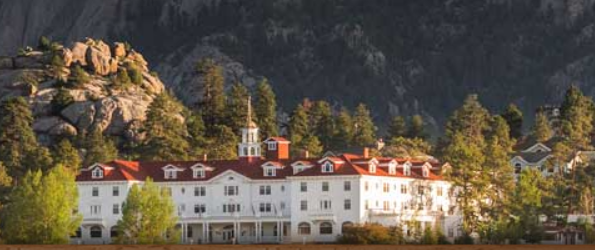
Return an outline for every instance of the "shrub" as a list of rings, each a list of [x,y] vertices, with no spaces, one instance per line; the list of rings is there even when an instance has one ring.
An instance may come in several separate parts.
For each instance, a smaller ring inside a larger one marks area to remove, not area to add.
[[[30,72],[24,72],[19,75],[19,80],[31,86],[38,86],[39,82],[39,80],[37,76]]]
[[[73,69],[72,73],[71,74],[73,82],[74,80],[74,85],[78,87],[87,83],[90,81],[90,77],[88,73],[79,65],[77,64]]]
[[[136,85],[141,85],[143,80],[142,72],[136,66],[132,66],[128,68],[127,68],[131,81]]]
[[[41,36],[38,41],[38,43],[37,48],[42,51],[47,51],[51,49],[51,40],[44,36]]]
[[[55,115],[57,115],[65,108],[74,102],[74,98],[72,96],[69,91],[63,88],[60,88],[52,100],[51,103],[52,110]]]
[[[362,225],[357,225],[345,227],[343,231],[343,234],[338,237],[337,241],[342,244],[397,244],[402,242],[395,230],[378,224],[366,224]],[[396,230],[401,230],[397,228]]]
[[[116,88],[122,88],[124,89],[129,87],[132,83],[132,82],[126,69],[119,69],[117,73],[114,79],[113,78],[113,83]]]

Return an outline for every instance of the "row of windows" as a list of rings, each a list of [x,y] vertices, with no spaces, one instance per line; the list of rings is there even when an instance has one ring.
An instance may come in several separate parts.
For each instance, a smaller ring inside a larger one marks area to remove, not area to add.
[[[407,202],[401,202],[401,208],[405,210],[413,209],[422,210],[425,208],[427,210],[431,210],[433,204],[430,200],[430,202],[420,202],[414,203],[413,201],[409,201]],[[382,204],[382,208],[384,211],[388,211],[392,209],[396,209],[398,204],[398,202],[393,200],[392,205],[390,201],[383,201]],[[367,209],[366,210],[370,208],[370,201],[365,199],[364,204],[364,209]],[[438,204],[437,203],[436,209],[437,209],[441,211],[443,210],[442,205]],[[380,207],[380,201],[375,201],[375,207],[378,208]]]
[[[234,196],[239,194],[239,186],[225,186],[224,193],[225,196]],[[194,188],[194,196],[206,196],[206,186],[199,186]],[[259,195],[271,195],[271,186],[268,185],[264,186],[259,186]],[[118,186],[112,186],[112,196],[119,196],[120,191]],[[92,187],[92,196],[97,197],[99,196],[99,187]],[[168,187],[164,187],[167,193],[171,194],[171,188]],[[285,186],[281,186],[281,192],[285,192]],[[185,188],[181,188],[181,191],[184,195],[185,191]]]
[[[330,191],[329,182],[324,181],[326,182],[322,182],[321,189],[321,191],[326,192]],[[308,186],[307,182],[301,182],[300,185],[300,191],[303,192],[307,192],[308,190]],[[349,181],[345,181],[343,186],[343,190],[346,191],[351,191],[351,182]]]
[[[331,210],[332,208],[332,201],[330,200],[321,200],[319,205],[320,210]],[[300,203],[300,210],[303,211],[307,211],[308,209],[308,201],[306,200],[301,200]],[[345,199],[343,205],[344,210],[351,210],[351,200],[349,199]]]
[[[324,235],[329,235],[333,234],[333,227],[331,223],[329,222],[321,222],[319,226],[319,234]],[[311,228],[310,223],[304,222],[302,222],[298,224],[298,234],[301,235],[310,235],[311,233]],[[344,222],[342,225],[342,231],[345,231],[345,227],[349,227],[355,225],[351,222]]]
[[[418,192],[417,193],[418,195],[422,195],[426,193],[426,191],[432,192],[432,188],[433,187],[429,186],[418,185],[417,188]],[[389,183],[382,183],[382,186],[383,192],[387,193],[391,191],[391,187]],[[400,187],[400,193],[403,194],[408,194],[408,185],[406,184],[401,184]],[[442,196],[443,194],[443,189],[440,185],[438,188],[437,186],[436,192],[437,196]],[[364,189],[365,191],[369,191],[369,183],[366,181],[364,184]],[[397,190],[397,184],[393,184],[393,186],[392,190]],[[376,189],[379,189],[379,183],[376,183]]]

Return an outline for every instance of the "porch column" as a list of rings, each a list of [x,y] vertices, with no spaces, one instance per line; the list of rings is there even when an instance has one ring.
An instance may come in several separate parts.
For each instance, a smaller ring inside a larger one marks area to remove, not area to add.
[[[210,238],[209,230],[210,232],[209,224],[210,223],[206,222],[206,234],[205,243],[210,243],[211,239]]]

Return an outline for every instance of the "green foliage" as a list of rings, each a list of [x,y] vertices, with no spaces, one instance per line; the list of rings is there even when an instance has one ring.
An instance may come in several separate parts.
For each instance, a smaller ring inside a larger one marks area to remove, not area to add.
[[[206,153],[207,140],[205,136],[205,127],[202,118],[199,114],[194,113],[189,116],[186,120],[186,124],[188,132],[188,136],[189,136],[188,140],[190,147],[190,154],[195,158],[199,157]]]
[[[424,129],[424,122],[422,116],[418,115],[413,115],[415,116],[412,116],[410,124],[407,132],[407,136],[410,138],[417,138],[424,139],[428,136],[427,135]]]
[[[72,214],[78,208],[78,191],[73,173],[59,165],[49,171],[47,175],[43,176],[41,171],[28,172],[10,196],[11,203],[3,210],[5,220],[4,237],[7,242],[13,244],[68,244],[69,236],[74,234],[83,218],[78,214]]]
[[[44,36],[41,36],[38,41],[38,43],[37,48],[42,51],[48,51],[51,49],[51,45],[52,41],[48,38]]]
[[[225,110],[226,98],[224,90],[224,80],[222,67],[218,65],[212,59],[208,58],[200,61],[197,65],[197,71],[202,77],[202,100],[199,107],[202,112],[202,117],[208,132],[218,124],[223,124],[225,117]]]
[[[405,137],[407,134],[407,125],[405,119],[401,116],[395,116],[391,121],[388,128],[388,138]]]
[[[544,178],[542,174],[539,170],[532,168],[522,170],[517,184],[514,205],[514,209],[513,213],[519,217],[520,226],[525,233],[522,238],[529,243],[539,243],[543,236],[543,228],[538,217],[544,213],[542,200],[549,196],[549,191],[552,184],[550,180]]]
[[[376,128],[374,124],[370,115],[370,112],[364,104],[359,104],[356,109],[354,113],[353,120],[355,125],[354,136],[354,145],[359,146],[366,146],[372,144],[376,141]]]
[[[56,54],[55,53],[52,57],[49,70],[52,76],[59,81],[64,82],[68,81],[67,80],[67,74],[65,66],[65,63],[63,59],[60,55]]]
[[[39,145],[32,127],[33,117],[27,101],[21,97],[16,97],[0,103],[0,131],[0,161],[4,163],[10,176],[17,180],[21,178],[28,170],[35,169],[46,169],[50,167],[51,161],[47,153],[47,149]]]
[[[238,141],[235,135],[232,130],[228,127],[224,125],[215,125],[213,128],[213,133],[210,133],[208,137],[208,144],[207,148],[210,149],[207,151],[209,159],[226,160],[233,159],[237,159],[237,145]]]
[[[142,72],[139,68],[139,67],[133,64],[129,64],[127,65],[126,66],[126,71],[128,72],[131,82],[135,85],[139,86],[142,84],[143,78]]]
[[[59,115],[62,110],[71,104],[75,102],[73,97],[68,90],[64,88],[60,88],[54,97],[52,98],[51,103],[52,110],[55,115]]]
[[[298,155],[302,151],[307,150],[307,149],[304,143],[304,138],[308,136],[310,132],[308,117],[307,111],[303,105],[299,104],[295,109],[292,114],[290,118],[288,129],[289,134],[289,138],[292,143],[291,152],[292,155]]]
[[[79,154],[78,150],[71,144],[69,140],[64,139],[55,146],[53,153],[54,164],[63,166],[67,169],[74,173],[78,173],[78,172],[81,167],[82,161]]]
[[[335,130],[334,119],[332,115],[332,111],[329,103],[325,101],[316,101],[309,111],[309,116],[311,132],[320,140],[324,149],[327,150],[330,148],[333,141]]]
[[[583,95],[581,91],[576,86],[572,86],[567,92],[564,100],[560,109],[561,115],[561,133],[562,137],[569,141],[570,144],[575,152],[579,150],[590,150],[593,148],[591,144],[591,137],[593,130],[593,126],[595,106],[591,98]]]
[[[394,137],[389,141],[388,145],[383,148],[381,152],[382,156],[389,157],[409,157],[416,158],[425,156],[429,154],[432,150],[432,145],[420,138],[412,138],[398,137]]]
[[[343,228],[343,234],[337,237],[337,242],[341,244],[356,244],[361,245],[382,244],[386,245],[393,244],[398,244],[402,242],[402,238],[399,237],[399,233],[398,235],[391,231],[402,229],[396,229],[385,227],[379,224],[365,224],[359,225],[347,226]]]
[[[138,184],[134,184],[130,190],[122,209],[122,217],[117,224],[118,235],[116,242],[120,244],[168,244],[176,243],[180,234],[175,228],[178,219],[175,215],[175,210],[173,201],[169,193],[164,189],[154,184],[149,177],[140,188]]]
[[[93,164],[98,163],[103,163],[111,161],[118,157],[118,151],[116,147],[114,142],[110,139],[105,137],[100,129],[96,128],[88,135],[83,135],[83,137],[79,139],[81,146],[86,149],[86,153],[83,162],[83,167],[87,167]]]
[[[351,146],[352,144],[354,134],[353,133],[354,128],[353,125],[353,120],[349,112],[346,108],[342,108],[338,115],[336,116],[335,121],[335,125],[336,131],[334,140],[332,148],[346,148]]]
[[[301,141],[303,150],[309,151],[308,152],[310,157],[320,157],[323,151],[323,147],[320,142],[320,141],[317,136],[312,135],[308,135]]]
[[[113,84],[116,88],[121,89],[126,89],[132,85],[132,81],[128,73],[128,70],[126,69],[119,69],[116,75],[113,79]]]
[[[30,72],[25,71],[20,74],[18,79],[23,82],[28,84],[30,86],[38,86],[39,84],[39,78],[34,74]]]
[[[550,125],[546,115],[542,112],[538,112],[536,115],[534,127],[532,129],[532,137],[536,139],[539,142],[543,142],[547,141],[552,137],[554,133]]]
[[[274,136],[278,136],[277,116],[276,111],[277,105],[276,101],[276,97],[266,77],[258,85],[256,91],[256,102],[254,106],[254,111],[257,118],[257,123],[260,129],[260,133],[261,137],[265,139]]]
[[[73,69],[71,75],[73,83],[74,81],[74,86],[79,88],[83,85],[89,82],[91,79],[88,73],[78,64],[76,64]]]
[[[520,139],[523,135],[522,131],[523,121],[523,115],[519,108],[514,104],[510,103],[507,107],[503,114],[500,115],[506,120],[506,121],[510,129],[510,137],[516,139]]]
[[[168,94],[165,92],[156,97],[150,105],[146,115],[147,119],[143,125],[146,133],[145,145],[142,148],[141,159],[153,161],[161,161],[184,160],[188,158],[189,145],[187,139],[187,129],[182,117],[179,114],[183,111],[183,106]]]
[[[241,128],[244,128],[247,124],[247,119],[248,99],[249,95],[248,90],[245,86],[240,83],[236,83],[231,87],[227,101],[227,106],[226,110],[228,115],[227,119],[229,127],[233,130],[236,135],[240,136]]]

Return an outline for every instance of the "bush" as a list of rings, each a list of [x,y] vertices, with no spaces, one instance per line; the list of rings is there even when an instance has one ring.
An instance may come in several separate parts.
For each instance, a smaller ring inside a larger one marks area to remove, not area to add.
[[[77,64],[74,68],[71,74],[72,78],[72,79],[74,82],[74,86],[79,87],[89,82],[90,81],[90,77],[88,73],[79,65]]]
[[[113,83],[116,88],[120,88],[124,89],[129,87],[132,83],[131,78],[130,78],[127,70],[125,69],[119,69],[116,76],[113,80]]]
[[[60,114],[61,111],[68,106],[74,102],[74,98],[72,96],[69,91],[61,87],[53,98],[51,102],[52,112],[56,115]]]
[[[390,228],[377,224],[365,224],[363,225],[357,225],[345,227],[342,235],[338,237],[337,242],[343,244],[397,244],[402,243],[402,239],[398,237],[400,234],[396,233],[396,230],[401,230],[397,228]]]
[[[31,86],[38,86],[39,82],[38,77],[32,73],[28,72],[24,72],[19,75],[19,80]]]
[[[47,51],[51,49],[51,40],[44,36],[41,36],[38,41],[38,45],[37,48],[42,51]]]
[[[141,85],[143,80],[142,72],[136,66],[132,66],[127,69],[131,80],[135,85]]]
[[[456,238],[455,240],[455,244],[464,244],[469,245],[474,244],[474,239],[468,234],[463,234],[463,235]]]

